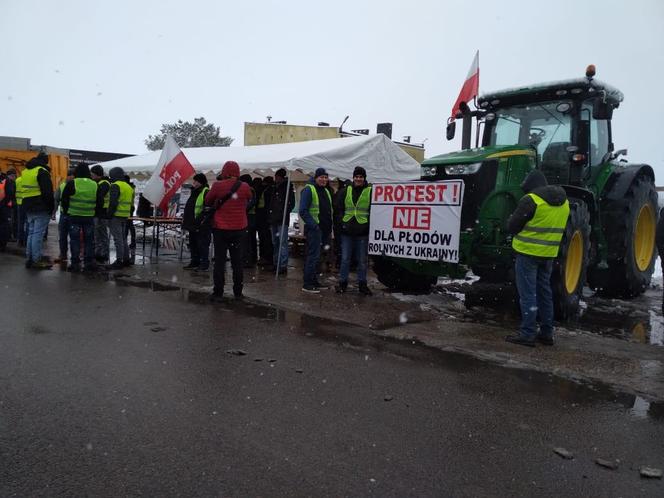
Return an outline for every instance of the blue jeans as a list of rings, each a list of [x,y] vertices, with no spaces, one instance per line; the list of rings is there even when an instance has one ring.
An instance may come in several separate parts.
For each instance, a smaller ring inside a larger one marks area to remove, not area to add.
[[[368,251],[368,236],[357,236],[341,235],[341,251],[340,280],[343,282],[348,282],[350,266],[354,255],[358,263],[357,270],[358,283],[366,283],[367,279]]]
[[[58,224],[59,246],[59,255],[61,260],[67,259],[67,243],[70,227],[69,216],[60,211],[60,215]]]
[[[74,217],[70,219],[70,226],[69,233],[71,252],[71,262],[72,266],[78,266],[80,263],[80,253],[81,233],[83,234],[84,254],[84,266],[87,268],[93,266],[94,254],[94,218]]]
[[[306,256],[304,268],[304,286],[315,286],[317,282],[318,265],[321,251],[322,233],[320,227],[316,225],[312,227],[305,225],[304,233],[306,240]]]
[[[273,263],[275,267],[278,266],[280,271],[287,269],[289,255],[288,254],[288,244],[289,240],[288,233],[288,225],[271,225],[271,229],[273,248]]]
[[[26,259],[35,262],[41,261],[42,256],[42,251],[43,239],[50,220],[50,214],[47,212],[30,212],[26,214],[26,222],[27,226],[26,230],[27,234],[26,249]]]
[[[522,318],[520,329],[520,336],[527,340],[535,340],[537,334],[537,320],[540,324],[540,330],[539,335],[546,338],[553,338],[553,296],[550,282],[553,265],[553,260],[538,259],[517,253],[515,267],[517,287],[519,295]]]

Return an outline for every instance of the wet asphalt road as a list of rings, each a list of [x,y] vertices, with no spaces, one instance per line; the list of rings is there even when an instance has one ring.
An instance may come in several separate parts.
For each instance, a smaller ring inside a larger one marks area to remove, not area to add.
[[[501,369],[464,358],[366,338],[361,330],[244,303],[231,302],[214,306],[190,301],[178,291],[157,292],[54,271],[40,273],[23,269],[19,257],[1,256],[0,304],[5,314],[0,329],[0,496],[509,496],[664,496],[664,481],[639,478],[639,466],[664,467],[664,410],[646,401],[529,372]],[[606,470],[593,463],[598,458],[620,459],[618,470]],[[553,447],[566,447],[576,458],[566,461],[552,452]],[[247,353],[244,357],[226,353],[238,349]]]

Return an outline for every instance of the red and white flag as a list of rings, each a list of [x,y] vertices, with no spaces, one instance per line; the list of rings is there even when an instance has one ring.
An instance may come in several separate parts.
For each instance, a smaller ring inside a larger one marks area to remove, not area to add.
[[[454,118],[459,110],[460,103],[463,102],[469,103],[472,99],[478,95],[479,85],[479,49],[475,55],[466,79],[463,85],[459,95],[452,109],[451,117]]]
[[[163,149],[157,165],[151,177],[148,181],[143,192],[143,196],[152,203],[158,206],[163,212],[167,211],[168,203],[183,183],[186,180],[195,174],[195,170],[175,141],[170,135],[167,135]]]

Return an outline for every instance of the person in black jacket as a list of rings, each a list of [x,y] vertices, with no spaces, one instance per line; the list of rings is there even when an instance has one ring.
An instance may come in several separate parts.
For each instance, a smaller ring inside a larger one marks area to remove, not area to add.
[[[26,219],[27,232],[26,251],[26,268],[45,269],[51,268],[51,264],[42,260],[42,247],[44,238],[54,207],[53,188],[50,171],[48,167],[48,156],[41,151],[37,157],[30,159],[26,164],[26,169],[22,172],[23,208]]]
[[[204,205],[205,196],[209,189],[208,181],[205,175],[200,172],[193,176],[191,194],[187,201],[184,208],[182,225],[189,233],[189,242],[191,258],[189,264],[184,267],[184,269],[194,270],[203,272],[209,270],[209,249],[211,237],[211,226],[201,224],[201,216]]]
[[[103,167],[97,164],[90,168],[91,179],[97,182],[98,186],[97,192],[98,200],[97,204],[98,206],[94,221],[95,257],[96,261],[101,264],[105,264],[109,262],[110,246],[110,239],[109,234],[110,226],[110,222],[107,211],[109,200],[110,180],[104,173]]]
[[[288,243],[289,241],[288,230],[290,222],[290,214],[295,206],[295,194],[293,186],[287,179],[287,169],[281,168],[274,175],[275,184],[270,195],[270,201],[268,219],[270,226],[272,238],[273,252],[273,263],[275,270],[284,275],[287,273],[288,257]]]
[[[262,182],[262,190],[258,198],[256,206],[256,228],[258,235],[258,245],[259,259],[263,265],[271,265],[273,260],[273,247],[269,221],[269,215],[270,197],[274,183],[273,177],[267,175]]]
[[[656,243],[660,259],[660,263],[664,271],[664,208],[661,208],[659,215],[659,220],[657,224],[656,231]],[[664,297],[663,295],[662,310],[664,314]]]
[[[366,179],[366,170],[359,166],[354,169],[352,183],[338,192],[335,198],[336,202],[334,212],[335,218],[340,225],[341,237],[341,252],[340,281],[335,290],[339,293],[344,293],[347,289],[351,262],[354,257],[357,262],[358,287],[361,294],[368,295],[372,294],[367,284],[368,251],[369,219],[371,200],[371,188]]]
[[[564,189],[556,185],[548,185],[545,176],[538,169],[529,173],[521,186],[525,194],[508,220],[506,229],[513,235],[512,246],[516,253],[515,274],[521,312],[521,322],[519,334],[505,337],[505,341],[534,348],[536,341],[549,346],[554,344],[553,329],[554,312],[552,291],[550,283],[554,260],[557,256],[561,239],[569,214],[569,203]],[[537,326],[539,320],[539,331]]]

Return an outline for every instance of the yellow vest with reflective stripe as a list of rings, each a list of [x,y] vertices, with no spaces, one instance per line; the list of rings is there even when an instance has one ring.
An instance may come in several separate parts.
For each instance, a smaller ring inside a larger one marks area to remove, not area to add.
[[[23,182],[23,178],[19,176],[20,177],[17,177],[15,181],[16,189],[16,194],[15,194],[17,205],[22,205],[23,199],[23,190],[22,186]]]
[[[45,170],[48,174],[48,170],[47,170],[41,166],[39,166],[29,169],[24,169],[21,176],[22,180],[22,190],[23,194],[22,199],[25,199],[41,195],[41,191],[38,182],[37,178],[40,170]]]
[[[64,190],[66,184],[66,180],[63,180],[60,185],[59,187],[60,199],[60,213],[63,213],[62,205],[61,202],[62,198],[62,194]]]
[[[74,178],[75,189],[75,193],[70,197],[68,215],[70,216],[93,217],[95,213],[97,186],[96,182],[88,178]]]
[[[131,207],[133,200],[133,196],[134,192],[130,185],[124,181],[115,181],[112,183],[116,185],[120,188],[120,193],[118,201],[118,205],[114,215],[115,217],[124,218],[128,218],[130,214]]]
[[[204,187],[197,197],[195,204],[194,213],[194,217],[197,218],[202,212],[204,205],[204,200],[206,195],[209,190],[209,187]]]
[[[311,215],[317,224],[320,224],[319,215],[320,211],[318,194],[315,186],[311,184],[307,184],[304,188],[308,188],[311,190],[312,200],[311,204],[308,210]],[[328,189],[326,187],[325,191],[330,203],[331,214],[332,212],[332,201],[331,196]]]
[[[106,194],[104,195],[103,204],[103,208],[106,209],[109,207],[110,197],[110,187],[111,183],[107,180],[106,179],[102,179],[98,181],[98,185],[103,183],[107,184],[109,188],[106,190]]]
[[[567,199],[562,206],[551,206],[543,199],[534,193],[527,194],[536,204],[535,215],[513,239],[512,246],[515,251],[522,254],[533,256],[551,258],[557,257],[560,245],[570,212],[569,203]]]
[[[343,219],[345,223],[349,221],[354,217],[358,224],[366,224],[369,220],[369,214],[371,194],[371,187],[365,187],[357,200],[357,204],[353,204],[352,196],[353,186],[346,186],[345,207],[345,213]]]

